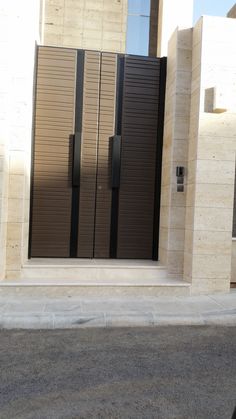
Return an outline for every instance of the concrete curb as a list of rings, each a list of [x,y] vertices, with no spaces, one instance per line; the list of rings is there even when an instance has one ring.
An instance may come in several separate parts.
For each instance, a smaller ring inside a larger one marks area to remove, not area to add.
[[[55,314],[30,314],[26,313],[4,314],[0,317],[0,329],[36,329],[34,330],[46,329],[50,330],[57,329],[79,329],[83,328],[140,327],[180,326],[207,326],[211,325],[228,326],[236,326],[236,314],[222,314],[221,312],[212,314],[184,316],[178,315],[162,315],[150,313],[137,315],[127,314],[105,314],[107,313],[96,315],[91,314],[77,315],[66,315],[61,313]]]

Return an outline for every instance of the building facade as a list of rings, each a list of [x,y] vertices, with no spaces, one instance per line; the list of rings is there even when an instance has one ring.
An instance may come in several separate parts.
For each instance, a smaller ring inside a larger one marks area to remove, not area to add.
[[[73,278],[74,284],[86,285],[85,278],[94,277],[93,285],[98,293],[102,278],[109,277],[109,285],[112,290],[125,278],[129,287],[123,292],[143,292],[180,295],[184,293],[201,294],[229,291],[231,281],[235,281],[236,263],[236,249],[232,235],[235,177],[236,123],[236,49],[234,43],[236,32],[235,7],[226,18],[203,16],[192,29],[193,1],[181,0],[181,6],[173,14],[173,2],[169,0],[152,1],[150,5],[149,34],[149,56],[167,57],[167,68],[162,163],[162,182],[160,196],[160,213],[156,214],[159,226],[159,262],[146,263],[101,262],[91,265],[76,259],[66,261],[29,259],[29,225],[32,206],[32,184],[31,180],[34,138],[34,121],[36,69],[36,45],[84,50],[102,51],[126,54],[129,15],[138,19],[149,17],[129,12],[127,0],[99,1],[46,0],[36,2],[12,0],[0,6],[2,60],[0,65],[1,79],[0,91],[1,105],[0,154],[1,160],[0,261],[2,286],[39,283],[38,279],[43,276],[45,283],[55,277]],[[16,28],[13,35],[11,31],[12,24]]]

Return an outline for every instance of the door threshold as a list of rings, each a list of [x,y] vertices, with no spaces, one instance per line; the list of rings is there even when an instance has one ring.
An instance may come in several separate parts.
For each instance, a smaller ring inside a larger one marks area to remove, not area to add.
[[[159,261],[134,259],[97,259],[75,258],[33,258],[28,260],[24,265],[23,263],[23,268],[41,268],[45,267],[50,268],[98,268],[131,269],[163,269],[164,267]]]

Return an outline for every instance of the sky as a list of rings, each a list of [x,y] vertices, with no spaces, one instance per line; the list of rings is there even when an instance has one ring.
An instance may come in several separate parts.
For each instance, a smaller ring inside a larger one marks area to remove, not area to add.
[[[223,16],[226,16],[227,13],[232,7],[236,2],[236,0],[194,0],[194,23],[196,22],[201,15]]]
[[[149,24],[150,6],[150,0],[128,0],[128,16],[127,39],[127,47],[126,52],[130,54],[144,55],[148,55]],[[201,15],[222,16],[226,16],[227,13],[236,2],[236,0],[194,0],[194,8],[193,25],[198,20]],[[178,0],[172,0],[174,1],[178,2]]]

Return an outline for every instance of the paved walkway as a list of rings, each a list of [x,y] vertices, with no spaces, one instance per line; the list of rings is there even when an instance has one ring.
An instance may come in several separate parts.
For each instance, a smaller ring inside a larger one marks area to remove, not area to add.
[[[197,297],[127,297],[101,298],[90,296],[55,298],[46,297],[6,295],[0,297],[0,328],[49,329],[72,328],[105,327],[155,326],[172,325],[236,325],[236,290],[232,290],[230,294],[222,294]]]

